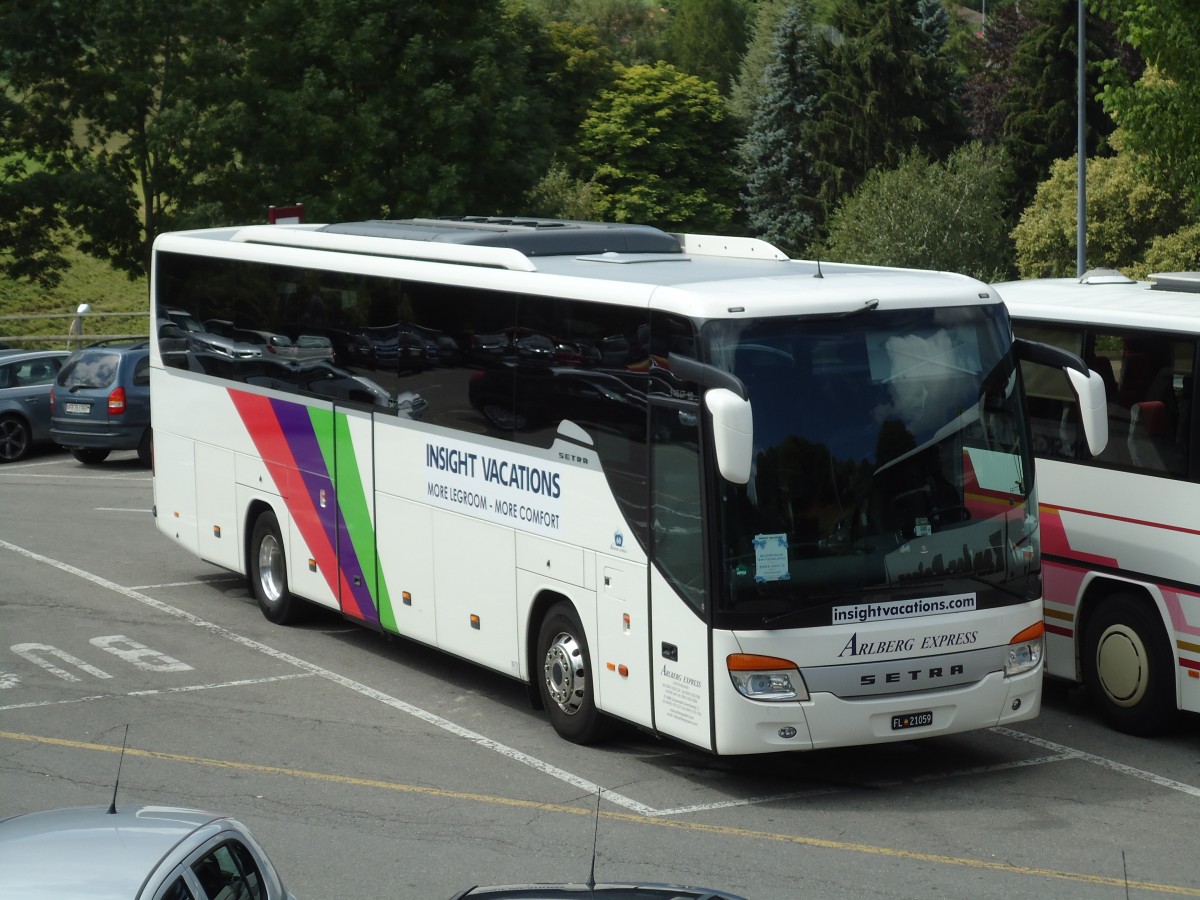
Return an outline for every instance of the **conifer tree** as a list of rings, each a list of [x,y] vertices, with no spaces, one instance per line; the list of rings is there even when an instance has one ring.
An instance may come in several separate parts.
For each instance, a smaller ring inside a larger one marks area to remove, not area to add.
[[[817,182],[807,135],[818,110],[818,77],[811,31],[811,6],[808,0],[797,0],[786,9],[775,31],[772,58],[764,71],[762,92],[754,103],[752,124],[739,150],[744,181],[744,202],[752,232],[788,250],[800,250],[812,240],[821,221],[820,207],[816,200]]]

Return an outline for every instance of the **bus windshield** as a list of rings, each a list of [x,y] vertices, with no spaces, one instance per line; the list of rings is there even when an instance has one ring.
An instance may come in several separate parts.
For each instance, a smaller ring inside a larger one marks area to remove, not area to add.
[[[717,593],[716,616],[723,626],[744,628],[818,626],[856,614],[855,605],[920,600],[933,612],[964,601],[979,609],[1027,601],[1041,595],[1032,464],[1007,316],[1000,305],[865,312],[843,318],[781,318],[711,321],[704,327],[703,340],[709,361],[742,379],[753,408],[754,447],[751,477],[745,486],[720,481],[716,530],[722,583]]]

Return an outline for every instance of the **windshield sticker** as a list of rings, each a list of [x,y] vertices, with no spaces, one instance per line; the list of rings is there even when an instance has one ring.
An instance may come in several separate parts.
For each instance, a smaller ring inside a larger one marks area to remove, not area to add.
[[[849,622],[862,623],[892,619],[910,618],[951,613],[975,611],[978,597],[974,591],[966,593],[911,600],[878,602],[874,603],[833,607],[832,612],[832,623],[837,624]]]
[[[760,583],[789,580],[791,576],[788,561],[788,546],[786,534],[757,534],[752,541],[755,553],[755,562],[756,568],[755,581]]]

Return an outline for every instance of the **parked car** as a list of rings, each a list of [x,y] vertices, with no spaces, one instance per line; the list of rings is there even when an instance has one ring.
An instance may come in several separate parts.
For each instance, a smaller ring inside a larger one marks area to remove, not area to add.
[[[36,443],[50,441],[50,395],[60,368],[69,355],[67,351],[40,351],[6,350],[0,356],[0,463],[14,462],[25,458]]]
[[[148,900],[251,900],[294,900],[263,849],[242,823],[209,811],[162,806],[147,806],[126,808],[95,806],[29,813],[0,820],[0,897],[10,900],[88,900],[92,898],[144,898]]]
[[[131,344],[99,344],[78,350],[68,358],[59,373],[51,394],[51,420],[50,435],[55,442],[71,450],[76,459],[85,464],[99,464],[114,450],[136,449],[140,463],[149,467],[152,457],[149,349],[146,342]]]
[[[335,354],[331,340],[326,336],[307,334],[300,334],[293,343],[292,358],[299,362],[311,360],[326,360],[333,362]]]

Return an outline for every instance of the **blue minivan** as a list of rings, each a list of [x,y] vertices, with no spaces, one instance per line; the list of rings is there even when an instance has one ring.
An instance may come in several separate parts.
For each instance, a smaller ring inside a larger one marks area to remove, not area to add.
[[[141,342],[130,344],[100,344],[74,351],[60,370],[51,395],[51,438],[58,444],[71,450],[76,459],[85,464],[97,464],[104,461],[112,450],[136,450],[141,464],[150,467],[152,460],[152,441],[150,395],[150,364],[148,343]]]

